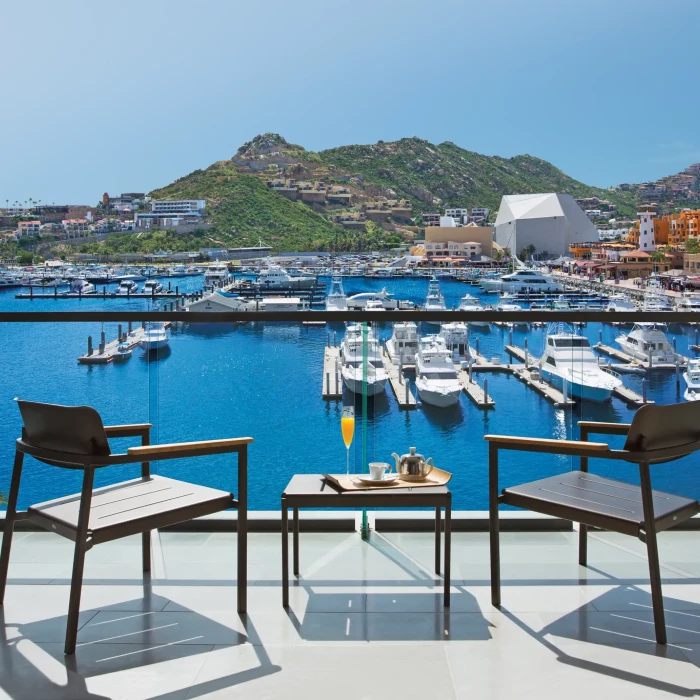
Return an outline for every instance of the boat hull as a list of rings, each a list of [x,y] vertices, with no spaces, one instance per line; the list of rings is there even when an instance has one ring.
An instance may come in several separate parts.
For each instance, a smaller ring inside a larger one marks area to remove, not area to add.
[[[432,406],[443,408],[453,406],[459,402],[461,391],[461,387],[455,389],[450,391],[439,391],[433,390],[423,385],[419,381],[415,384],[421,401]]]
[[[576,400],[584,400],[602,403],[610,400],[612,396],[612,389],[608,389],[603,387],[593,387],[582,384],[578,382],[567,380],[567,397]],[[563,391],[563,378],[559,375],[548,371],[543,367],[541,371],[542,377],[556,388]]]
[[[345,373],[343,373],[343,380],[349,391],[358,394],[362,394],[365,383],[360,378],[359,380],[349,376]],[[385,391],[386,379],[379,379],[366,382],[367,390],[367,396],[374,396],[380,394]]]

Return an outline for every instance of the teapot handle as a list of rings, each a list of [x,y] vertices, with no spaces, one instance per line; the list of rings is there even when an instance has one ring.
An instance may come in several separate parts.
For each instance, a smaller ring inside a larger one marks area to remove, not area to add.
[[[432,457],[430,457],[425,460],[425,464],[430,466],[428,467],[431,467],[425,472],[424,476],[426,477],[431,473],[435,466]]]

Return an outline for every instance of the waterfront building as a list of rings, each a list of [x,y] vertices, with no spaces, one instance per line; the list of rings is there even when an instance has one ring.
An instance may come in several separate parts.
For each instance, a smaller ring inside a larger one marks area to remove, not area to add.
[[[425,230],[425,252],[426,258],[435,257],[449,256],[450,251],[461,254],[453,257],[472,257],[484,255],[491,257],[493,248],[493,229],[489,226],[478,226],[474,224],[469,224],[465,226],[428,226]],[[479,246],[478,253],[476,247],[468,246]],[[457,247],[450,249],[450,245]]]
[[[535,250],[541,253],[545,251],[550,255],[565,255],[571,243],[592,242],[598,241],[598,234],[595,227],[571,195],[558,193],[539,194],[506,195],[502,199],[495,225],[495,241],[501,248],[508,248],[516,255],[529,246],[534,246]]]
[[[19,222],[17,231],[18,237],[33,236],[39,235],[40,231],[41,223],[39,220],[33,220],[29,221],[21,221]]]

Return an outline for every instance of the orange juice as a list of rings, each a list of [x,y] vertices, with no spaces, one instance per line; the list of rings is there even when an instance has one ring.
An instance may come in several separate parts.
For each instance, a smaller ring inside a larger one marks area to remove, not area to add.
[[[343,438],[346,448],[349,448],[352,442],[354,434],[355,419],[354,416],[347,417],[343,416],[341,419],[341,429]]]

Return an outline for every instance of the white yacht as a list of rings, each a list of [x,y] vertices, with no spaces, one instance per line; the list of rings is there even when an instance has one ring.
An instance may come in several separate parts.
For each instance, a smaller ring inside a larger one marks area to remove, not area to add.
[[[615,340],[624,352],[642,362],[648,362],[651,355],[651,364],[674,364],[682,359],[680,355],[676,354],[665,332],[664,324],[644,323],[637,323],[628,334],[621,335]]]
[[[700,312],[700,294],[690,292],[686,292],[676,305],[676,311],[689,311]]]
[[[610,297],[608,302],[604,310],[607,312],[630,312],[636,310],[636,305],[627,295],[620,293],[616,293]]]
[[[496,305],[495,310],[499,312],[521,312],[524,310],[519,305],[512,303],[504,302],[500,302]],[[509,326],[527,326],[527,320],[518,320],[513,322],[508,322]]]
[[[386,343],[386,347],[389,357],[394,365],[412,365],[415,361],[415,356],[418,350],[418,338],[417,323],[409,321],[407,322],[398,322],[394,324],[392,336]]]
[[[332,278],[330,291],[326,299],[325,306],[326,311],[344,311],[348,310],[348,301],[342,285],[342,278],[338,275],[334,275]]]
[[[537,271],[528,269],[522,269],[515,272],[508,274],[496,279],[483,278],[480,282],[480,286],[487,292],[558,292],[563,291],[563,286],[559,283]]]
[[[441,291],[437,277],[433,275],[430,280],[428,291],[425,302],[423,306],[423,311],[446,311],[446,306],[445,301]],[[430,321],[425,321],[430,325],[440,325],[440,320],[432,320]]]
[[[383,366],[379,344],[371,328],[368,328],[367,343],[367,369],[365,378],[363,350],[363,331],[361,325],[353,324],[347,326],[340,353],[343,365],[341,372],[344,383],[352,393],[362,393],[366,378],[367,396],[373,396],[384,391],[388,376]]]
[[[96,287],[85,279],[81,278],[73,279],[70,285],[70,293],[84,295],[90,294],[94,294],[96,291]]]
[[[156,280],[149,280],[144,283],[142,290],[142,293],[151,295],[163,293],[163,285]]]
[[[469,341],[467,324],[459,322],[442,323],[438,337],[442,338],[446,347],[452,354],[452,358],[456,363],[466,359],[468,360],[472,358],[469,351]]]
[[[474,312],[483,312],[484,308],[478,298],[468,294],[467,294],[461,298],[458,309],[459,311]],[[488,327],[489,323],[486,321],[469,321],[469,325],[476,327]]]
[[[415,308],[415,304],[409,301],[402,301],[393,299],[391,294],[384,288],[379,292],[364,292],[353,295],[347,298],[347,306],[348,310],[360,310],[365,309],[366,305],[369,301],[379,300],[385,310],[406,310]]]
[[[642,311],[655,311],[668,312],[673,310],[672,306],[665,295],[655,294],[651,294],[647,293],[644,298],[644,301],[641,308]]]
[[[416,357],[416,388],[421,399],[425,403],[438,407],[447,407],[458,403],[462,389],[452,357],[452,352],[446,347],[444,339],[438,336],[429,336],[421,339]]]
[[[183,277],[187,276],[187,268],[183,265],[178,265],[176,266],[171,266],[167,271],[167,277]]]
[[[687,388],[684,394],[684,399],[687,401],[693,401],[700,400],[700,359],[692,359],[688,361],[687,368],[683,375],[684,381],[686,382]]]
[[[365,311],[377,311],[384,312],[385,310],[382,301],[378,300],[369,300],[365,306]]]
[[[271,265],[261,270],[258,276],[258,282],[262,287],[269,288],[282,288],[309,289],[315,286],[316,282],[316,278],[311,276],[294,276],[289,273],[279,265]]]
[[[140,347],[147,352],[155,351],[163,348],[168,345],[169,339],[164,323],[150,323],[145,329],[143,338],[140,342]]]
[[[214,265],[207,267],[207,268],[204,274],[204,285],[209,286],[220,287],[227,283],[229,279],[228,267],[224,264],[222,264],[217,261]]]
[[[566,391],[566,396],[578,399],[601,402],[609,400],[614,390],[622,385],[622,381],[615,374],[600,368],[587,338],[577,334],[563,323],[549,325],[544,354],[539,362],[540,371],[544,379],[560,390]]]
[[[116,295],[126,295],[126,296],[134,294],[138,292],[138,286],[135,281],[130,279],[126,279],[121,281],[116,291]]]

